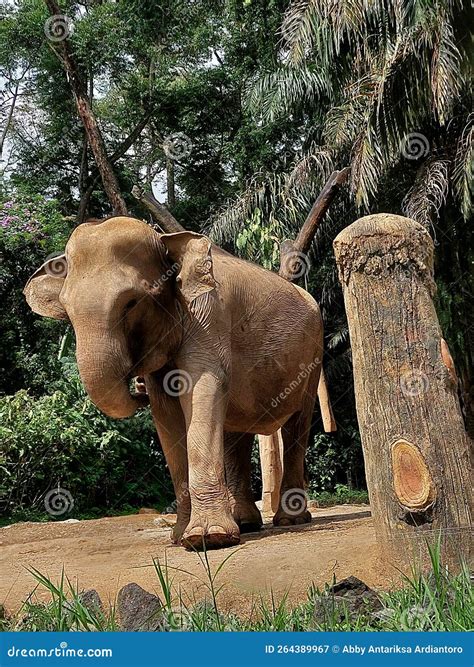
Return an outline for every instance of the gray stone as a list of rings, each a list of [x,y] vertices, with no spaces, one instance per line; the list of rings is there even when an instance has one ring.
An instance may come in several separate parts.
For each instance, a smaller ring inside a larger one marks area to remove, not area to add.
[[[319,596],[315,599],[314,614],[315,621],[319,624],[323,624],[328,622],[333,619],[340,623],[347,617],[352,618],[363,615],[370,615],[381,610],[383,605],[377,593],[356,577],[351,576],[333,585],[324,593]]]
[[[163,629],[163,620],[162,605],[160,599],[156,596],[146,591],[135,583],[129,583],[120,590],[118,594],[118,611],[122,630],[127,631],[157,631]]]
[[[101,599],[99,595],[95,589],[91,589],[83,591],[79,594],[79,599],[83,606],[87,608],[92,614],[103,613],[104,609]]]

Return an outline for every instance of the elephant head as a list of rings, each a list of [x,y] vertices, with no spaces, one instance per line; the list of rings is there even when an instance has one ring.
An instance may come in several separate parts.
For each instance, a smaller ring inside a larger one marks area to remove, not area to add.
[[[84,223],[75,229],[68,240],[64,255],[50,259],[33,274],[24,288],[26,300],[34,312],[47,317],[70,320],[75,332],[77,360],[81,378],[92,401],[108,416],[120,418],[131,416],[147,400],[143,394],[130,394],[129,383],[130,377],[152,373],[167,364],[179,348],[183,334],[183,315],[197,297],[215,288],[210,240],[199,234],[187,232],[160,235],[147,224],[133,218],[115,217],[98,224]]]

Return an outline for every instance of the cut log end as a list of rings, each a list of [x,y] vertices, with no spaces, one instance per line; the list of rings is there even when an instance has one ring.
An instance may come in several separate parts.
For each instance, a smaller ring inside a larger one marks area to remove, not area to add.
[[[413,511],[426,511],[436,498],[436,489],[427,465],[421,453],[415,445],[401,438],[392,446],[392,457],[394,488],[398,501],[405,509]]]

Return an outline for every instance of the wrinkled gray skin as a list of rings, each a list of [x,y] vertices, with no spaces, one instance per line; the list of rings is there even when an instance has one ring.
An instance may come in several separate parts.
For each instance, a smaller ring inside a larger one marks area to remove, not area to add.
[[[239,543],[239,531],[258,528],[262,521],[250,491],[250,459],[253,434],[271,434],[281,427],[284,445],[284,473],[281,491],[282,498],[289,489],[304,489],[303,462],[319,378],[322,353],[322,324],[319,308],[309,294],[269,271],[228,254],[201,235],[190,232],[160,235],[143,222],[127,217],[115,217],[98,224],[83,224],[74,230],[66,246],[65,260],[50,260],[33,275],[24,289],[30,308],[44,316],[70,319],[76,335],[78,368],[85,387],[93,402],[107,415],[118,418],[130,417],[143,402],[143,396],[130,394],[129,381],[134,376],[144,376],[156,427],[170,469],[178,503],[178,517],[172,539],[189,547],[221,547]],[[274,518],[275,525],[291,525],[311,521],[304,501],[289,509],[283,500]]]

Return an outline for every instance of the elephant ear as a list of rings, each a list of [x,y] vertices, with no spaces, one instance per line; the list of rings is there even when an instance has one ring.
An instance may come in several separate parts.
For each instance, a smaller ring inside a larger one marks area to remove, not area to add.
[[[67,272],[67,263],[65,255],[58,255],[48,260],[30,277],[23,290],[27,303],[34,312],[40,315],[56,319],[68,319],[67,313],[62,306],[59,300],[59,295],[62,289]]]
[[[172,261],[176,264],[179,271],[176,279],[178,287],[186,302],[189,305],[200,296],[215,289],[217,285],[213,273],[212,242],[206,237],[197,233],[185,231],[171,234],[165,234],[160,237],[165,246]]]

